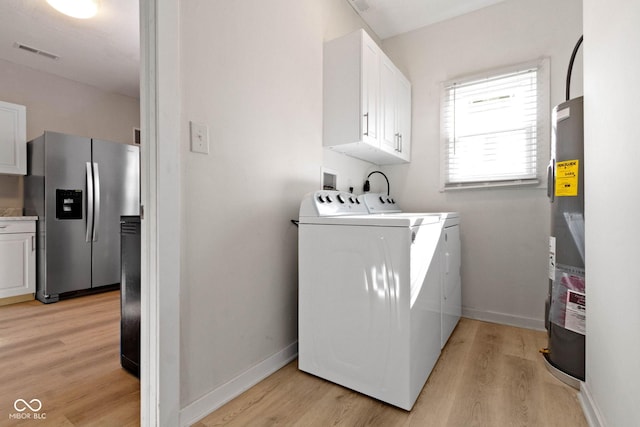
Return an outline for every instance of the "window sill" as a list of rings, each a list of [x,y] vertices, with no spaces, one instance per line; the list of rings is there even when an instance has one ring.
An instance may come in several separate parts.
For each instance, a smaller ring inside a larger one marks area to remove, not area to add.
[[[532,188],[536,189],[541,188],[545,188],[539,179],[530,179],[526,180],[518,180],[491,182],[462,183],[456,184],[449,184],[441,187],[440,192],[455,191],[466,190],[489,189],[508,188],[519,187]]]

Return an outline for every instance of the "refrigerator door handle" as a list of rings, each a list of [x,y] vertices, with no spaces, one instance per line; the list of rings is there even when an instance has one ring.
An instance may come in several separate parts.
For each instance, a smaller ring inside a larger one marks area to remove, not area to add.
[[[554,202],[555,198],[554,190],[555,186],[555,160],[551,159],[547,169],[547,195],[551,202]]]
[[[91,162],[86,162],[86,187],[87,195],[86,234],[85,241],[90,243],[92,236],[94,216],[94,198],[93,175],[91,166]]]
[[[98,241],[98,230],[100,222],[100,182],[99,175],[98,164],[94,162],[93,165],[94,187],[95,212],[94,216],[93,237],[94,242]]]

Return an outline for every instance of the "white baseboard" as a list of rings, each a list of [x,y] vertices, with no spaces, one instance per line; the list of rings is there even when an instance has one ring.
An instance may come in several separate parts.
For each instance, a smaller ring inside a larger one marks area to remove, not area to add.
[[[578,394],[578,399],[581,405],[584,414],[589,426],[592,427],[606,427],[604,420],[591,394],[587,383],[582,383],[581,386],[580,391]]]
[[[196,401],[183,408],[180,412],[180,426],[185,427],[193,424],[250,388],[279,369],[286,365],[297,357],[298,353],[298,343],[296,341],[277,353],[247,370],[243,373],[226,383],[208,393]]]
[[[543,331],[545,330],[544,319],[539,319],[531,318],[509,314],[489,311],[479,310],[467,307],[462,307],[462,316],[473,319],[478,320],[530,329]]]

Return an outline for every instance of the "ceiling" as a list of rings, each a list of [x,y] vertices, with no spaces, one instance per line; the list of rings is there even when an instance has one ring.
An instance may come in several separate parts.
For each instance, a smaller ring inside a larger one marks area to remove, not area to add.
[[[101,9],[95,18],[87,20],[74,19],[61,14],[48,5],[47,0],[0,0],[0,58],[35,69],[94,86],[104,90],[139,98],[139,2],[135,0],[101,0]],[[349,2],[379,37],[383,39],[476,10],[504,0],[344,0]],[[44,52],[44,55],[17,48],[16,43]],[[58,59],[51,59],[46,53],[56,55]]]
[[[347,0],[361,17],[367,23],[380,39],[384,39],[458,16],[498,3],[505,0]]]
[[[15,63],[97,87],[104,90],[138,98],[139,94],[139,3],[135,0],[101,0],[101,10],[95,18],[84,20],[68,17],[56,11],[44,0],[0,0],[0,58]],[[58,56],[56,60],[41,54],[38,54],[14,47],[16,43]]]

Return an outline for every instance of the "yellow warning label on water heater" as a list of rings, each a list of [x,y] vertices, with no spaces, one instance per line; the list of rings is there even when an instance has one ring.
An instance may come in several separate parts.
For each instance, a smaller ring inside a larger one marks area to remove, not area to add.
[[[578,194],[579,160],[569,160],[568,161],[556,162],[555,197],[571,196],[577,196]]]

